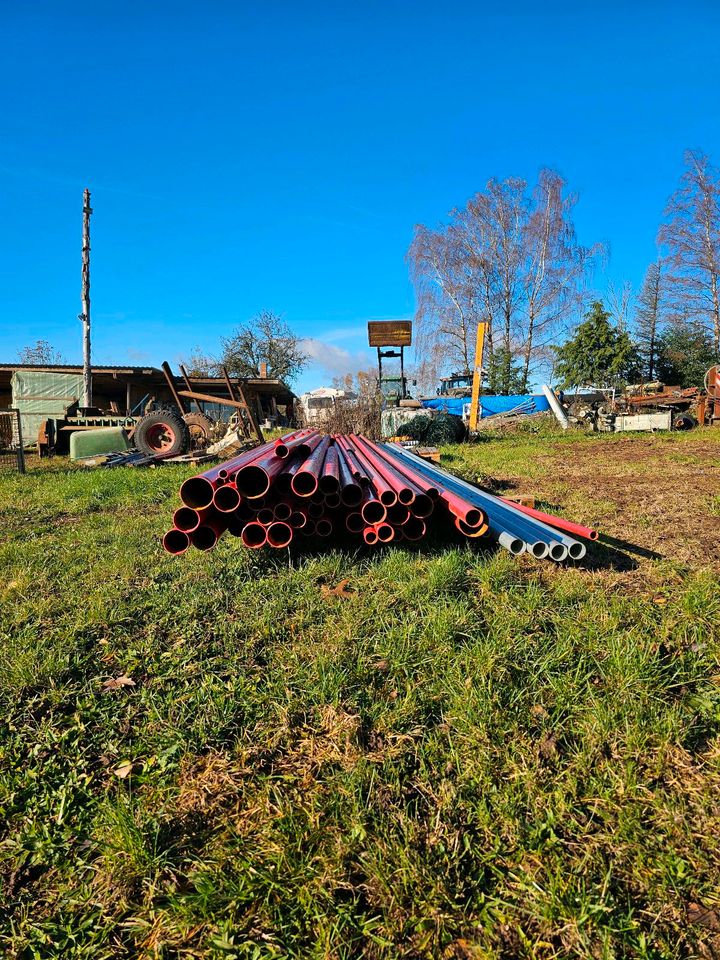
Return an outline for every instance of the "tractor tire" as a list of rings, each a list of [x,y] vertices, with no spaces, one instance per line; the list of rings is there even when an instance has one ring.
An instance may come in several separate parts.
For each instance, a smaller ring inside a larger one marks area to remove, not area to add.
[[[212,421],[202,413],[190,413],[184,415],[183,419],[188,428],[190,437],[190,450],[204,450],[211,444],[214,427]]]
[[[167,456],[179,455],[188,452],[190,445],[190,436],[188,427],[178,412],[166,409],[153,411],[141,419],[135,428],[134,439],[137,449],[144,454],[150,456],[161,454]]]

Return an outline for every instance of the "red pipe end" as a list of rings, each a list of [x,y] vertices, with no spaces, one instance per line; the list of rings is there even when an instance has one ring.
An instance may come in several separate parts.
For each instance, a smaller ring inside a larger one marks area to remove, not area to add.
[[[187,533],[179,529],[173,528],[165,533],[162,539],[163,548],[171,555],[179,555],[185,552],[188,548],[190,544],[190,539]]]
[[[246,524],[242,531],[241,538],[244,545],[250,549],[259,549],[265,545],[267,538],[267,533],[266,528],[256,521],[253,521]]]
[[[219,538],[219,534],[212,526],[206,525],[201,525],[190,534],[190,541],[197,550],[206,551],[213,549],[217,543]]]
[[[174,527],[178,530],[188,534],[197,528],[201,523],[201,514],[196,510],[187,506],[183,506],[174,511],[173,518]]]
[[[182,483],[180,490],[180,498],[185,506],[198,510],[205,508],[211,505],[213,501],[214,489],[213,485],[205,476],[198,476],[189,478]]]
[[[369,526],[364,529],[363,533],[363,537],[366,544],[373,545],[377,543],[378,539],[377,532],[373,526]]]
[[[293,538],[293,530],[287,523],[280,521],[275,521],[268,526],[267,531],[267,544],[273,548],[280,549],[289,546]]]
[[[226,484],[217,488],[214,493],[213,502],[216,509],[223,513],[231,513],[239,507],[241,498],[239,493],[235,486],[230,484]]]
[[[387,523],[381,523],[376,526],[377,537],[380,542],[385,543],[391,542],[394,538],[395,532],[392,526]]]

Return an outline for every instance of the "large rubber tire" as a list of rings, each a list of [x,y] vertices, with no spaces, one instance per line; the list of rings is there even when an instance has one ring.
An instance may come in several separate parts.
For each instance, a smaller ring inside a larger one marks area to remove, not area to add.
[[[212,442],[213,424],[211,420],[203,414],[199,413],[184,414],[183,419],[189,430],[190,438],[190,448],[193,450],[205,450]]]
[[[169,410],[158,410],[150,413],[141,419],[135,429],[134,438],[135,444],[138,450],[147,455],[156,455],[160,454],[168,456],[178,455],[188,452],[190,444],[190,436],[188,427],[179,413]]]

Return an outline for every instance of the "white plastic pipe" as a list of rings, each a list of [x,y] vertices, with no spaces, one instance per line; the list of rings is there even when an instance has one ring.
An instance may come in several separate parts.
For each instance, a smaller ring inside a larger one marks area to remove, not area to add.
[[[568,428],[568,419],[554,393],[548,385],[542,385],[541,388],[556,418],[564,431]]]

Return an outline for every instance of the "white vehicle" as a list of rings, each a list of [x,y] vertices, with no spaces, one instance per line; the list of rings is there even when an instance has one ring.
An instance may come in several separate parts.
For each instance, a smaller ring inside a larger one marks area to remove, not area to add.
[[[318,426],[332,414],[338,401],[356,399],[355,394],[342,390],[329,387],[322,387],[304,394],[300,398],[300,403],[302,407],[305,421],[308,425]]]

